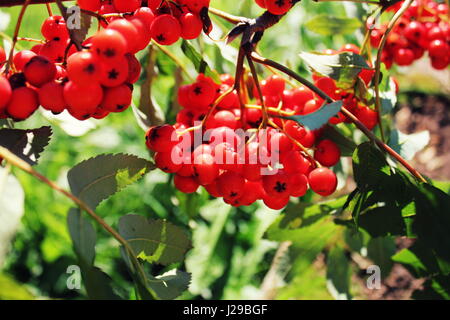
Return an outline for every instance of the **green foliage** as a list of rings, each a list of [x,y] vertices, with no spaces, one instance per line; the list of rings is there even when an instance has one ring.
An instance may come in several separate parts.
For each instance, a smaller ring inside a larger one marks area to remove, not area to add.
[[[352,52],[344,52],[332,55],[316,53],[301,52],[300,56],[309,66],[314,71],[324,76],[329,77],[335,80],[343,86],[343,87],[348,88],[352,87],[356,78],[362,69],[370,69],[365,59],[361,56]]]
[[[122,217],[119,222],[119,232],[129,243],[138,257],[151,262],[156,262],[161,264],[168,265],[173,263],[182,262],[185,254],[191,247],[190,240],[184,231],[178,227],[166,221],[160,220],[147,219],[139,215],[129,214]]]
[[[182,293],[188,289],[191,279],[191,274],[178,270],[174,269],[167,272],[160,276],[152,277],[148,280],[148,284],[150,288],[154,291],[159,298],[165,300],[171,300],[179,297]]]
[[[312,113],[303,116],[297,115],[285,117],[280,117],[283,118],[293,120],[301,124],[309,130],[315,130],[320,128],[326,124],[331,118],[337,115],[340,110],[342,106],[342,101],[337,101],[332,103],[326,104],[316,111]]]
[[[201,54],[195,49],[195,47],[190,44],[187,40],[183,40],[181,46],[181,48],[184,53],[190,61],[194,64],[195,68],[198,73],[202,73],[211,78],[218,83],[220,82],[217,72],[211,70],[211,69],[208,64],[203,58]]]
[[[354,32],[362,26],[362,24],[359,19],[353,18],[343,18],[331,15],[321,14],[312,18],[305,23],[305,27],[314,32],[321,35],[328,36],[334,36],[338,34],[350,34]]]
[[[326,263],[327,265],[327,275],[328,285],[330,286],[330,290],[334,297],[339,300],[344,300],[351,299],[350,289],[350,285],[351,269],[349,261],[343,248],[336,246],[329,252]]]
[[[0,146],[6,148],[23,160],[34,166],[44,149],[49,143],[52,132],[51,128],[49,126],[45,126],[38,129],[29,129],[25,130],[17,129],[0,129]]]
[[[95,209],[99,203],[132,183],[137,181],[150,170],[154,168],[153,164],[146,160],[132,155],[120,154],[108,154],[95,157],[82,162],[71,169],[68,173],[68,180],[73,194],[87,203],[91,208]]]

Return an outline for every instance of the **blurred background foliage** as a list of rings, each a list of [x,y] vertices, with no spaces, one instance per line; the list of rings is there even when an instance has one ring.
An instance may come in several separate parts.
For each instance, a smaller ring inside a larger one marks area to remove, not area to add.
[[[101,204],[97,211],[109,224],[116,227],[119,218],[128,213],[137,213],[150,218],[164,218],[188,230],[192,237],[194,247],[188,254],[183,268],[194,275],[190,289],[181,299],[243,299],[260,298],[297,299],[326,299],[339,298],[327,280],[334,277],[347,278],[355,267],[348,258],[348,249],[367,255],[367,236],[363,234],[352,234],[331,222],[328,213],[337,207],[335,202],[326,210],[315,205],[312,210],[306,211],[304,203],[315,202],[311,194],[290,205],[283,216],[258,204],[244,208],[231,208],[220,200],[213,200],[203,191],[193,195],[182,194],[172,187],[170,176],[154,170],[143,179]],[[66,216],[71,203],[65,198],[18,170],[13,170],[26,193],[25,212],[4,264],[0,270],[0,299],[37,298],[86,299],[84,291],[68,290],[66,286],[68,265],[77,264],[66,225]],[[81,161],[102,153],[127,153],[149,158],[144,142],[144,131],[138,126],[131,108],[124,113],[111,115],[102,121],[90,120],[83,123],[63,120],[38,113],[28,120],[17,124],[17,128],[36,128],[51,123],[54,136],[35,169],[67,189],[67,170]],[[369,7],[360,4],[333,2],[320,3],[304,0],[289,13],[282,22],[267,31],[259,48],[262,55],[286,64],[304,75],[309,75],[297,54],[302,51],[336,49],[347,43],[361,43],[363,36],[362,31],[324,36],[307,30],[304,26],[311,18],[321,14],[353,18],[362,21]],[[181,80],[177,64],[157,49],[155,68],[157,75],[153,82],[152,93],[153,99],[167,117],[167,122],[173,122],[177,106],[175,88]],[[217,40],[223,38],[232,25],[213,17],[215,29],[210,39],[205,37],[192,43],[215,70],[233,74],[237,43],[226,47]],[[133,297],[130,279],[119,253],[118,244],[99,228],[96,264],[112,277],[116,285],[125,289],[129,299]],[[27,12],[19,35],[32,38],[40,38],[40,25],[48,14],[44,5],[32,5]],[[256,18],[263,11],[250,0],[240,1],[226,1],[212,0],[210,5],[233,14]],[[168,48],[185,66],[192,77],[196,76],[192,63],[185,57],[178,44]],[[20,8],[0,9],[10,17],[10,23],[3,33],[11,37]],[[383,244],[371,244],[375,249],[392,247],[394,240],[388,237]],[[362,294],[354,283],[351,288],[340,290],[358,296]],[[402,89],[417,85],[407,79],[402,82]],[[328,259],[335,259],[334,268],[324,269]],[[437,84],[426,87],[428,91],[443,91]],[[140,59],[145,64],[148,58],[148,52],[140,52]],[[139,103],[140,90],[136,87],[134,102]],[[18,48],[29,48],[31,43],[21,41]],[[279,229],[277,224],[286,224],[288,229]],[[156,272],[165,271],[159,266],[153,266]],[[332,244],[334,250],[325,254]],[[261,74],[267,74],[266,70],[260,69]],[[384,257],[374,257],[381,262]],[[94,21],[92,31],[97,27]]]

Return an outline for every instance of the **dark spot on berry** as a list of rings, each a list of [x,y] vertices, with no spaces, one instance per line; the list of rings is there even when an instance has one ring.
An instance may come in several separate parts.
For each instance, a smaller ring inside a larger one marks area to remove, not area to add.
[[[164,42],[166,39],[163,34],[159,34],[157,37],[157,40],[160,42]]]
[[[117,79],[119,75],[119,72],[117,70],[113,69],[109,71],[108,74],[108,79]]]
[[[125,106],[123,105],[118,104],[116,107],[117,110],[121,110],[125,108]]]
[[[96,70],[96,68],[94,64],[91,63],[87,65],[84,69],[85,72],[89,74],[93,74]]]
[[[231,196],[232,198],[237,196],[239,194],[235,192],[231,192],[230,194],[230,198]]]
[[[114,49],[109,48],[105,50],[103,54],[107,57],[110,57],[108,58],[116,56],[116,53]]]
[[[197,86],[196,86],[194,90],[193,90],[196,95],[201,95],[202,93],[201,87]]]
[[[277,183],[276,181],[276,184],[274,188],[274,190],[280,193],[285,192],[287,188],[286,183],[282,183],[278,181]]]

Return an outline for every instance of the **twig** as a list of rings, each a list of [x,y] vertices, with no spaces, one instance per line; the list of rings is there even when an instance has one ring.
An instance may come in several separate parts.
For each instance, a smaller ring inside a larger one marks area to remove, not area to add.
[[[385,139],[384,132],[381,115],[382,115],[381,108],[381,103],[379,85],[380,79],[381,57],[383,50],[389,34],[393,28],[394,28],[395,24],[398,20],[409,7],[412,4],[413,0],[408,0],[403,3],[401,7],[396,13],[390,21],[386,30],[381,39],[378,49],[376,61],[375,66],[375,73],[374,77],[375,87],[375,108],[378,114],[378,119],[380,130],[381,135],[381,139],[384,143]]]

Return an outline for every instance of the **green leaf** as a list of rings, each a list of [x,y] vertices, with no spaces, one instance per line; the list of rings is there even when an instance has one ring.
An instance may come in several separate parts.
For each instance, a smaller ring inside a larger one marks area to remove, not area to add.
[[[84,282],[85,287],[88,295],[91,300],[119,300],[122,298],[115,293],[112,287],[112,279],[108,275],[98,268],[93,266],[89,266],[81,264],[81,271]]]
[[[202,73],[209,77],[211,77],[216,83],[220,83],[220,80],[218,74],[212,70],[202,56],[187,40],[183,40],[181,46],[181,48],[183,52],[189,60],[193,63],[195,68],[198,73]]]
[[[35,298],[31,292],[27,289],[25,285],[23,285],[18,282],[12,277],[4,273],[0,273],[0,300],[34,300]]]
[[[21,185],[17,178],[10,174],[9,174],[8,170],[0,166],[0,270],[2,266],[6,255],[9,249],[10,243],[20,226],[21,219],[24,213],[24,209],[25,195]]]
[[[68,213],[67,220],[70,235],[72,239],[75,251],[80,260],[81,260],[87,265],[93,265],[95,256],[96,233],[90,221],[83,217],[79,209],[71,208]]]
[[[355,180],[358,186],[361,190],[365,190],[368,188],[377,188],[381,186],[383,181],[390,176],[390,168],[383,154],[369,141],[358,146],[353,155],[353,171]]]
[[[350,284],[351,270],[349,261],[345,253],[344,249],[336,245],[329,253],[326,260],[327,270],[326,274],[327,280],[327,286],[330,292],[335,299],[342,300],[346,300],[351,299],[350,288]]]
[[[315,112],[302,116],[298,115],[286,117],[279,117],[281,118],[293,120],[301,124],[309,130],[315,130],[320,128],[327,124],[330,118],[331,118],[338,114],[342,106],[342,101],[338,101],[331,103],[323,106]]]
[[[190,283],[191,279],[191,274],[175,269],[167,272],[160,276],[154,277],[149,278],[148,283],[149,287],[153,290],[160,299],[167,300],[171,300],[176,298],[189,288]]]
[[[429,279],[425,282],[423,286],[423,290],[418,290],[413,293],[412,298],[419,300],[450,300],[450,277],[446,276],[439,275]]]
[[[421,151],[423,149],[429,144],[430,140],[430,133],[426,130],[421,132],[415,133],[409,135],[403,133],[396,129],[391,131],[389,142],[389,146],[401,155],[404,159],[408,160],[412,160],[417,152]]]
[[[392,206],[387,206],[383,207],[378,207],[368,210],[359,216],[358,222],[358,226],[366,230],[372,237],[395,236],[402,236],[407,234],[407,226],[404,219],[402,218],[400,209]]]
[[[363,25],[357,18],[344,18],[325,14],[321,14],[314,17],[305,23],[304,26],[311,31],[321,35],[328,36],[334,36],[340,34],[352,34]]]
[[[49,143],[52,132],[51,127],[45,126],[38,129],[30,129],[26,130],[18,129],[0,129],[0,146],[4,147],[31,165],[35,165],[44,149]]]
[[[157,262],[166,265],[178,262],[182,262],[185,254],[191,247],[191,243],[186,233],[178,227],[164,220],[160,220],[146,219],[145,217],[133,214],[129,214],[120,218],[119,225],[119,233],[128,241],[136,255],[141,258],[150,262]]]
[[[393,261],[391,260],[391,256],[395,254],[396,246],[394,238],[390,237],[380,237],[376,238],[373,238],[369,240],[367,247],[368,256],[374,263],[380,267],[381,272],[381,276],[384,280],[390,273],[393,265]]]
[[[87,160],[80,163],[71,169],[68,173],[68,180],[72,193],[87,203],[93,210],[101,202],[130,184],[136,182],[149,171],[154,169],[154,165],[150,162],[132,155],[120,154],[105,154]]]
[[[348,88],[352,87],[355,80],[362,69],[370,69],[365,59],[361,56],[352,52],[344,52],[337,54],[331,55],[316,53],[301,52],[300,56],[311,68],[314,71],[324,76],[332,78],[342,85],[340,87]]]

